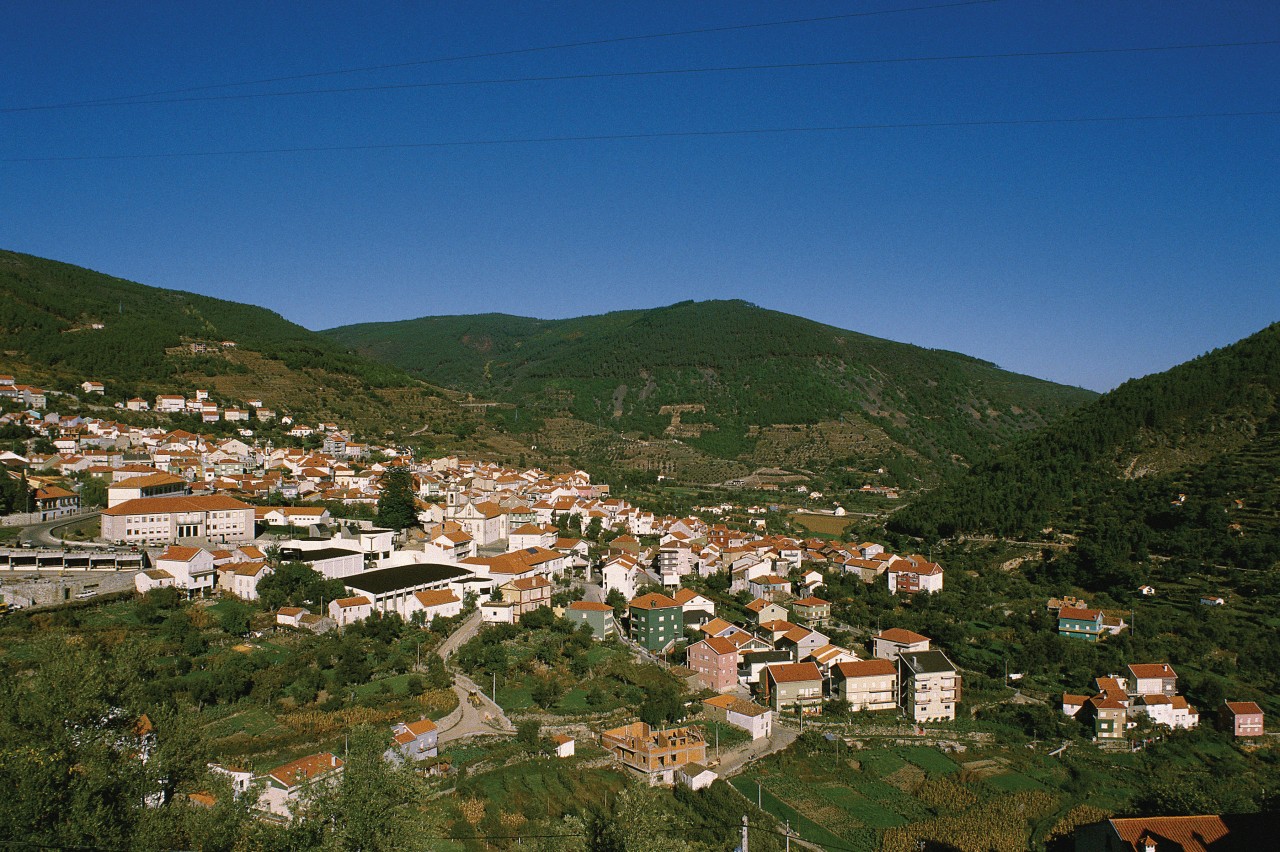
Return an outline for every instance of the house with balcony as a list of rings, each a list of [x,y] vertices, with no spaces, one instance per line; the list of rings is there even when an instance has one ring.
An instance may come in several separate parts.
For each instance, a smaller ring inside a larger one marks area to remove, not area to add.
[[[837,663],[832,669],[831,679],[833,696],[844,700],[853,712],[868,711],[895,710],[898,705],[898,669],[893,661],[882,659],[873,659],[862,661]]]
[[[572,621],[589,625],[594,639],[605,640],[617,635],[617,628],[613,607],[605,603],[586,601],[574,601],[567,606],[564,613],[564,617]]]
[[[778,713],[799,711],[805,714],[821,714],[823,698],[823,682],[821,673],[815,663],[805,663],[786,663],[766,666],[763,675],[763,690],[772,709]]]
[[[930,650],[930,639],[920,634],[900,628],[888,628],[872,639],[872,649],[874,658],[896,661],[901,653],[916,653]]]
[[[1060,635],[1092,642],[1098,642],[1107,631],[1104,625],[1104,614],[1099,610],[1064,606],[1059,611],[1058,631]]]
[[[416,762],[437,756],[438,729],[434,722],[425,718],[417,721],[397,724],[392,728],[392,738],[393,744],[384,755],[384,759],[397,763],[405,761]]]
[[[898,658],[899,703],[908,718],[917,722],[953,720],[961,697],[961,679],[954,664],[939,650],[901,653]]]
[[[723,693],[737,685],[738,663],[739,655],[737,647],[727,639],[720,637],[708,637],[690,645],[687,650],[686,666],[700,675],[699,681],[704,687]]]
[[[1228,728],[1236,738],[1261,736],[1265,733],[1264,724],[1264,712],[1258,704],[1250,701],[1240,702],[1226,701],[1224,708],[1224,716]]]
[[[629,635],[632,640],[651,652],[664,653],[682,636],[684,625],[683,610],[680,604],[673,599],[659,593],[651,593],[633,599],[628,605],[629,619]]]
[[[918,555],[913,555],[896,560],[887,567],[888,587],[891,594],[914,594],[920,592],[932,593],[941,591],[943,587],[944,572],[941,566]]]
[[[805,623],[814,627],[824,626],[830,619],[831,613],[831,603],[811,595],[791,602],[791,606],[797,618]]]
[[[534,575],[515,578],[499,586],[503,601],[512,604],[514,608],[513,615],[516,621],[529,612],[544,606],[550,606],[553,587],[552,583],[543,576]]]
[[[47,485],[36,490],[34,497],[34,508],[41,521],[48,521],[75,514],[81,507],[81,499],[79,494],[56,485]]]

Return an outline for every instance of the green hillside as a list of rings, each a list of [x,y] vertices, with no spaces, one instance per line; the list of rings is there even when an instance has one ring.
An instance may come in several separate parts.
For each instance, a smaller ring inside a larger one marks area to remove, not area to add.
[[[1090,392],[1014,374],[968,356],[879,339],[737,301],[712,301],[554,321],[493,314],[354,325],[322,332],[353,351],[393,364],[424,380],[516,406],[492,413],[509,428],[555,440],[545,427],[566,417],[595,427],[600,433],[586,451],[627,464],[636,462],[626,441],[655,439],[681,445],[661,447],[663,457],[696,454],[712,479],[760,467],[893,469],[901,485],[933,480],[943,471],[970,462],[1019,434],[1042,426],[1095,396]],[[698,463],[691,459],[671,463],[687,468]]]
[[[896,514],[892,523],[900,531],[931,538],[970,533],[1025,536],[1053,526],[1084,534],[1077,553],[1083,569],[1091,571],[1140,562],[1150,553],[1242,568],[1268,567],[1280,560],[1280,322],[1241,341],[1159,374],[1128,382],[1062,420],[972,468],[965,476]]]
[[[323,337],[262,308],[179,291],[149,287],[63,263],[0,250],[0,370],[41,386],[75,392],[80,381],[91,378],[105,383],[108,401],[164,393],[186,393],[197,387],[209,389],[220,401],[230,403],[260,396],[269,405],[310,417],[338,418],[368,429],[420,427],[427,416],[456,416],[456,409],[433,390],[396,368],[355,356]],[[231,340],[235,347],[212,346],[208,353],[195,354],[192,344],[216,344]]]

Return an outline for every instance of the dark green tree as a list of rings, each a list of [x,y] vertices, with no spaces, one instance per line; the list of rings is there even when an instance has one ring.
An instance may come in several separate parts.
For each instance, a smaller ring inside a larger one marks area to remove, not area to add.
[[[382,491],[377,503],[378,522],[391,529],[402,530],[417,524],[417,517],[412,487],[412,477],[410,472],[403,468],[391,468],[382,478]]]

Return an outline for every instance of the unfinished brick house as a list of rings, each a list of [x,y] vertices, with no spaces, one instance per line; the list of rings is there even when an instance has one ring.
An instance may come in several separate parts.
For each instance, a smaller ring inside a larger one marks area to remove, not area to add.
[[[636,722],[628,725],[601,733],[601,745],[621,761],[624,765],[645,777],[651,785],[674,783],[676,770],[688,763],[706,763],[706,741],[702,730],[694,726],[655,730],[643,722]]]

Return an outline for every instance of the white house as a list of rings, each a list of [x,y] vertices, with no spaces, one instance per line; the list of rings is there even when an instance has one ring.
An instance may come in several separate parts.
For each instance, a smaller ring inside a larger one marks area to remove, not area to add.
[[[462,609],[462,601],[453,590],[447,589],[418,591],[405,599],[402,615],[406,620],[411,620],[421,611],[424,624],[430,624],[435,617],[449,618],[460,614]]]
[[[342,760],[331,753],[326,752],[301,758],[276,768],[265,776],[266,784],[260,796],[258,807],[280,817],[287,819],[292,817],[292,808],[307,789],[318,783],[336,783],[344,765]]]
[[[215,587],[215,567],[213,554],[201,548],[170,546],[155,561],[154,571],[168,574],[172,579],[172,583],[158,582],[159,587],[170,585],[190,593],[210,591]],[[144,592],[148,590],[139,588],[140,578],[153,572],[146,572],[135,577],[135,587]],[[147,578],[154,581],[161,578]]]
[[[260,581],[275,572],[273,568],[264,561],[254,561],[252,562],[232,562],[219,566],[217,570],[217,583],[219,587],[243,600],[258,600],[257,588]]]
[[[369,617],[373,610],[373,603],[368,597],[361,595],[331,601],[328,608],[330,618],[334,620],[340,628]]]

